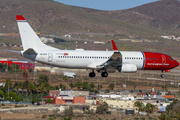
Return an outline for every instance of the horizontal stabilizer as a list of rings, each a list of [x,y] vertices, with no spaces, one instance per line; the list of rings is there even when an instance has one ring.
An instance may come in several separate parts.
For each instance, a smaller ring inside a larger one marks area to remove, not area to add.
[[[16,51],[12,50],[1,49],[1,50],[10,52],[21,53],[20,51]]]

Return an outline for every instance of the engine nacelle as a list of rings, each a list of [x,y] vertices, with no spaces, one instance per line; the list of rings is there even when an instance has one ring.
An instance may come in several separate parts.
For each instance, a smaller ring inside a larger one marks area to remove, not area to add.
[[[128,72],[126,73],[130,72],[128,73],[135,72],[137,71],[137,66],[133,64],[122,64],[121,69],[120,73],[121,72]]]

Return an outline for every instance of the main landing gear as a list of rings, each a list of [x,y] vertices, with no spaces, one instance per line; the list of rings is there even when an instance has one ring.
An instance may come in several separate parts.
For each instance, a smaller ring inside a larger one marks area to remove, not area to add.
[[[94,71],[93,71],[89,73],[89,77],[95,77],[96,75]],[[102,72],[101,75],[103,77],[108,77],[108,73],[106,72]]]
[[[108,73],[106,72],[102,72],[101,75],[103,77],[108,77]]]
[[[94,71],[93,71],[89,73],[89,77],[95,77],[96,75]]]

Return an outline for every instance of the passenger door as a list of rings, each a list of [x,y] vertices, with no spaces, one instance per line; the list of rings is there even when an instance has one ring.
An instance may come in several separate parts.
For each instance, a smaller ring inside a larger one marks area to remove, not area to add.
[[[48,53],[48,62],[52,62],[53,57],[52,53]]]

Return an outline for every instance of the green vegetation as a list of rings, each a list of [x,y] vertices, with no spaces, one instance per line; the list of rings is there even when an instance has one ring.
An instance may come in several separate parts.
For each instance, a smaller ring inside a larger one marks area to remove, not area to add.
[[[54,42],[54,43],[65,42],[66,42],[66,41],[60,38],[53,38]]]
[[[157,109],[157,106],[150,103],[147,103],[145,107],[144,106],[144,110],[148,113],[153,113],[153,111]]]
[[[49,98],[45,101],[48,103],[52,103],[53,101],[53,100]]]
[[[180,110],[179,112],[180,105],[180,101],[176,100],[174,100],[171,104],[166,107],[166,113],[162,113],[159,117],[160,120],[179,120],[180,118]]]
[[[136,101],[133,106],[136,107],[138,107],[138,111],[140,111],[143,107],[144,106],[142,102],[138,101]]]
[[[114,88],[114,84],[110,84],[108,88],[110,88],[112,91]]]
[[[100,105],[97,106],[97,112],[101,114],[104,114],[102,113],[108,111],[109,106],[108,105],[104,100]]]
[[[1,89],[0,92],[0,98],[4,97],[4,93]]]

